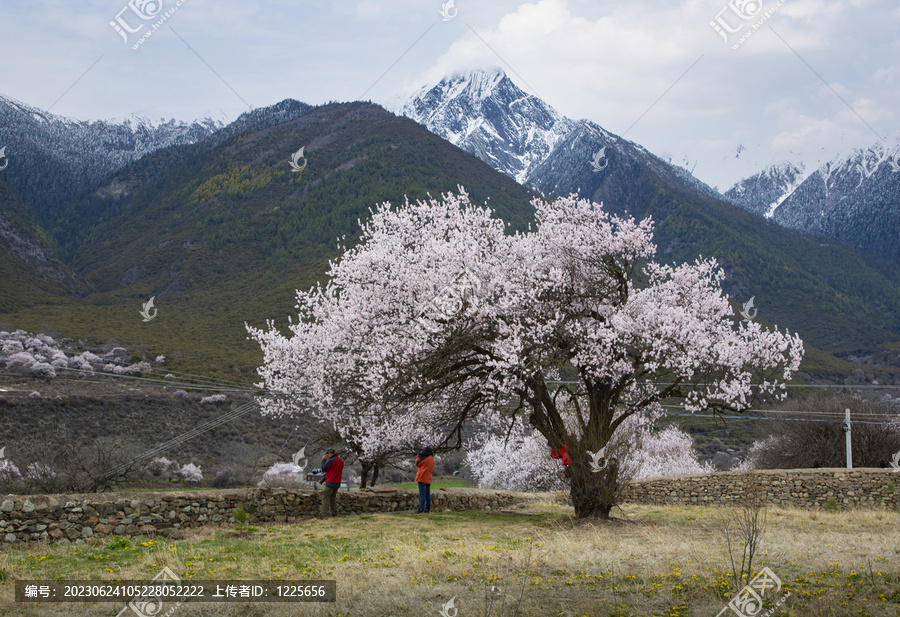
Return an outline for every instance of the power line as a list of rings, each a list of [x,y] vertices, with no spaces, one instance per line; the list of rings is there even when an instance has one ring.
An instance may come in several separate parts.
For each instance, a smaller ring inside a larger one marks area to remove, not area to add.
[[[833,423],[841,424],[844,420],[834,420],[794,418],[759,416],[729,416],[717,414],[703,414],[685,413],[681,414],[677,413],[666,412],[666,416],[706,417],[715,418],[749,420],[747,419],[760,420],[793,421],[806,422]],[[855,424],[864,424],[886,426],[899,424],[896,422],[882,422],[854,421]],[[766,413],[766,410],[746,410],[754,412]]]
[[[891,389],[900,390],[900,384],[850,385],[852,384],[777,384],[777,388],[785,387],[788,388],[831,388],[864,389]],[[544,380],[548,384],[571,385],[581,385],[582,381],[552,380]],[[642,382],[649,385],[658,386],[667,386],[676,385],[675,382]],[[703,387],[688,383],[683,383],[682,386]],[[762,387],[762,384],[754,383],[748,385],[754,387]]]
[[[119,464],[110,470],[109,475],[114,477],[124,472],[137,463],[151,458],[161,453],[222,425],[230,422],[258,407],[258,403],[254,400],[230,411],[223,415],[208,421],[170,440],[156,446],[131,459],[126,463]],[[87,483],[82,483],[76,488],[82,491]]]

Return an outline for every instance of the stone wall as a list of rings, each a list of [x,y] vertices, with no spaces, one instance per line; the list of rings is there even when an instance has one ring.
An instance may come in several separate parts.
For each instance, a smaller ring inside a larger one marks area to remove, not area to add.
[[[668,476],[634,481],[624,488],[622,501],[639,504],[672,505],[738,505],[750,486],[756,485],[761,488],[767,504],[789,507],[820,509],[832,500],[839,509],[858,507],[900,509],[900,474],[891,469],[854,469],[831,468],[796,470],[763,470],[751,472],[722,472],[711,474],[684,476]]]
[[[232,489],[189,492],[11,496],[0,498],[0,543],[43,541],[80,543],[93,536],[161,536],[180,539],[184,530],[212,524],[233,525],[232,514],[239,506],[252,516],[250,524],[294,523],[315,515],[320,507],[322,491],[304,491],[292,489]],[[839,509],[858,507],[900,509],[900,473],[881,469],[817,469],[813,470],[771,470],[748,473],[728,472],[691,476],[671,476],[634,481],[623,490],[623,501],[628,503],[664,505],[738,505],[750,486],[759,486],[767,504],[789,507],[820,509],[832,500]],[[432,508],[436,511],[495,510],[512,506],[538,497],[526,494],[504,491],[452,488],[432,492]],[[377,488],[361,492],[340,492],[338,496],[339,511],[343,514],[359,514],[379,512],[415,511],[418,505],[418,491]]]
[[[310,517],[319,512],[322,492],[272,488],[268,489],[239,489],[186,492],[11,496],[0,497],[0,543],[41,541],[81,543],[93,536],[161,536],[177,539],[182,537],[182,530],[212,524],[234,524],[231,515],[238,506],[251,515],[250,524],[293,523]],[[339,492],[337,501],[340,514],[356,514],[416,510],[418,506],[418,491],[377,488],[361,492]],[[527,500],[529,496],[515,492],[452,488],[432,492],[432,511],[487,510],[508,507]]]

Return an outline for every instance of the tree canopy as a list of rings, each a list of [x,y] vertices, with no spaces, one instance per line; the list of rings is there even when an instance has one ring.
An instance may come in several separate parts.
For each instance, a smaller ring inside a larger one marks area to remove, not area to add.
[[[556,449],[566,447],[573,462],[568,469],[577,515],[607,515],[611,506],[589,464],[624,421],[635,414],[661,411],[664,399],[680,399],[688,410],[743,411],[762,393],[779,394],[801,361],[803,346],[798,336],[738,320],[721,287],[723,273],[712,258],[675,266],[655,263],[651,219],[641,221],[609,215],[601,205],[572,197],[534,201],[535,224],[525,232],[510,233],[489,208],[473,205],[462,187],[459,192],[398,207],[382,203],[362,226],[361,240],[331,264],[328,283],[297,294],[299,318],[286,337],[270,322],[267,330],[248,328],[264,350],[263,386],[280,394],[264,404],[266,412],[287,413],[309,410],[348,434],[366,433],[378,449],[404,447],[415,438],[443,444],[474,416],[487,431],[503,420],[497,408],[515,399],[526,421]],[[556,384],[563,375],[574,375],[573,383]]]

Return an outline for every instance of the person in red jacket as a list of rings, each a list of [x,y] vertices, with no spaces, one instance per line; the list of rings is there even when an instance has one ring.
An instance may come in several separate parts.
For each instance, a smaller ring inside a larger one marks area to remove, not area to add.
[[[324,480],[325,488],[323,492],[320,517],[337,516],[336,496],[341,484],[344,463],[334,449],[329,449],[323,457],[323,463],[321,469],[326,474]]]
[[[431,497],[430,490],[435,462],[433,455],[433,451],[430,446],[426,446],[417,456],[416,461],[417,471],[415,480],[418,484],[419,494],[419,508],[417,513],[429,513],[431,505]]]

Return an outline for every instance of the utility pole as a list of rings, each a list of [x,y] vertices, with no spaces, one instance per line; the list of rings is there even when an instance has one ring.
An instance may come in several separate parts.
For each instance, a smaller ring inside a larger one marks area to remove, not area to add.
[[[848,407],[845,411],[845,419],[843,423],[843,429],[845,433],[846,443],[846,465],[847,469],[852,469],[852,457],[851,434],[850,411]]]

